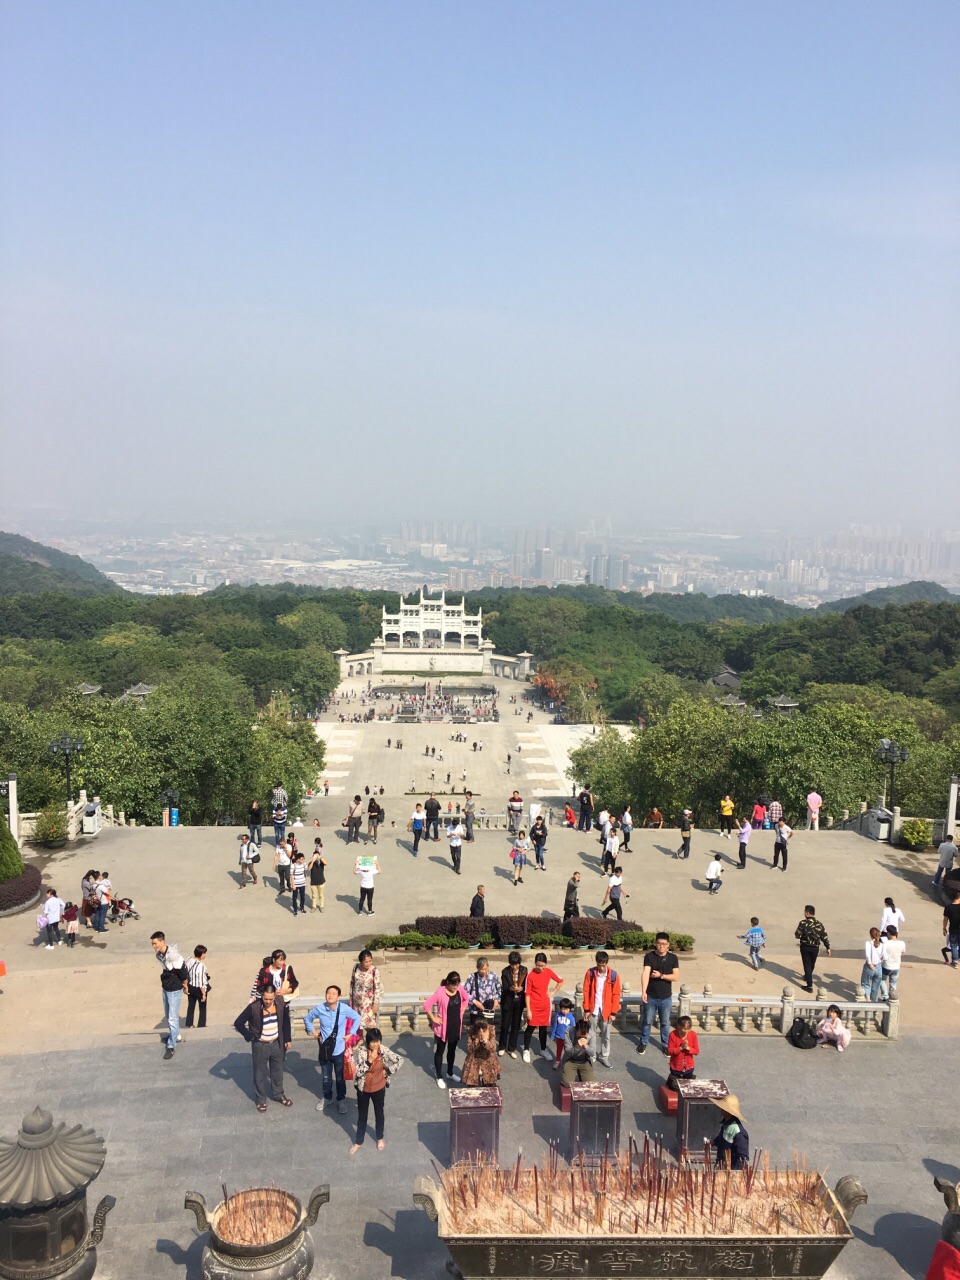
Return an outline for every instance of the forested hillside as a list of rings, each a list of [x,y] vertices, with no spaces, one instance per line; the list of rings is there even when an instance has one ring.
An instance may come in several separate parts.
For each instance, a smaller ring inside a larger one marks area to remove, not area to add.
[[[731,764],[724,751],[736,741],[739,776],[752,788],[795,754],[802,760],[791,786],[806,786],[813,759],[836,760],[832,794],[863,799],[883,781],[871,755],[877,737],[895,737],[915,753],[904,772],[905,803],[932,807],[945,777],[960,770],[956,726],[960,718],[960,603],[916,603],[879,609],[863,605],[843,613],[796,613],[781,621],[751,622],[742,617],[718,616],[708,621],[682,621],[590,587],[574,591],[482,593],[467,600],[483,606],[485,630],[501,653],[533,652],[540,688],[565,702],[570,718],[644,721],[647,742],[659,743],[657,770],[675,769],[671,791],[659,772],[644,795],[708,794]],[[55,734],[69,730],[88,740],[76,776],[137,817],[156,817],[163,787],[179,785],[186,818],[212,820],[282,775],[291,789],[313,783],[322,756],[305,715],[328,696],[338,681],[334,649],[363,650],[379,631],[382,606],[397,608],[396,594],[286,587],[226,587],[201,597],[145,597],[113,592],[86,599],[60,594],[22,595],[5,601],[0,609],[0,768],[17,770],[26,808],[59,795],[63,782],[46,746]],[[710,681],[727,665],[740,675],[744,700],[768,712],[766,698],[785,692],[799,700],[802,713],[786,721],[769,716],[761,721],[715,706],[720,691]],[[157,687],[143,708],[118,696],[140,681]],[[79,683],[102,686],[101,694],[81,697]],[[629,766],[640,777],[640,759]]]
[[[16,534],[0,532],[0,597],[47,592],[58,592],[72,595],[87,596],[120,591],[115,584],[92,565],[77,556],[59,551]]]

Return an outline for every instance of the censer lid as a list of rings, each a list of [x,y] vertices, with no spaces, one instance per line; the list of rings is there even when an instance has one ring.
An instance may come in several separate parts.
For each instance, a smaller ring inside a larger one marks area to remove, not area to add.
[[[23,1121],[16,1139],[0,1138],[0,1207],[42,1206],[80,1191],[96,1178],[103,1166],[106,1154],[104,1141],[91,1130],[77,1125],[67,1129],[65,1122],[54,1123],[51,1112],[37,1106]]]

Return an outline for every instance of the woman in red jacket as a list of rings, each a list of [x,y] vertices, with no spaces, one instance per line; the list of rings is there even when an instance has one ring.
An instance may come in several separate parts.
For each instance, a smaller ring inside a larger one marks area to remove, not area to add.
[[[524,994],[527,1022],[524,1037],[523,1062],[531,1062],[530,1050],[534,1028],[538,1031],[541,1053],[547,1060],[551,1060],[552,1054],[547,1048],[547,1038],[552,1019],[552,997],[561,986],[563,979],[551,969],[547,968],[547,955],[539,951],[535,956],[534,967],[527,976]],[[550,982],[555,984],[551,992]]]
[[[695,1058],[699,1053],[699,1044],[697,1034],[692,1028],[692,1019],[685,1015],[678,1019],[676,1028],[670,1032],[667,1050],[669,1057],[670,1075],[675,1079],[694,1079]]]

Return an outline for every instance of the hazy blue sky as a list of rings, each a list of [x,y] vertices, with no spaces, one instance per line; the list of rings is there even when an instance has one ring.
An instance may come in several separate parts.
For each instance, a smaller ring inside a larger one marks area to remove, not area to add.
[[[0,472],[1,514],[36,505],[80,512],[254,516],[278,503],[321,515],[453,512],[509,520],[615,513],[643,521],[682,517],[736,527],[756,521],[804,524],[886,516],[958,528],[955,491],[960,463],[960,7],[955,0],[771,3],[767,0],[562,3],[117,2],[8,0],[0,12],[0,381],[4,437],[14,444]]]

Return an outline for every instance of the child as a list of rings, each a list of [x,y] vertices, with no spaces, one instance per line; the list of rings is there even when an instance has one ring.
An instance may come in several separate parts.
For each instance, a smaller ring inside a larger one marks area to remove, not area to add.
[[[66,925],[67,942],[68,948],[72,948],[75,944],[78,933],[80,908],[72,902],[67,902],[62,916]]]
[[[566,1038],[568,1031],[572,1031],[576,1020],[573,1013],[574,1005],[569,998],[564,997],[559,1003],[555,1014],[549,1036],[555,1041],[556,1059],[553,1065],[554,1070],[559,1069],[561,1061],[566,1045]]]
[[[699,1044],[697,1034],[692,1028],[692,1019],[685,1015],[679,1018],[675,1029],[671,1031],[668,1040],[667,1052],[669,1056],[670,1076],[674,1079],[694,1079],[695,1058],[699,1053]],[[673,1087],[669,1079],[667,1087]]]
[[[531,843],[526,837],[525,829],[519,829],[511,855],[514,863],[513,877],[514,885],[523,882],[522,871],[528,860],[528,856],[531,849]]]
[[[764,962],[760,954],[760,949],[765,946],[766,941],[764,931],[760,926],[758,917],[751,917],[750,923],[752,927],[743,935],[737,936],[745,942],[749,949],[749,957],[752,967],[756,970],[763,967]]]

